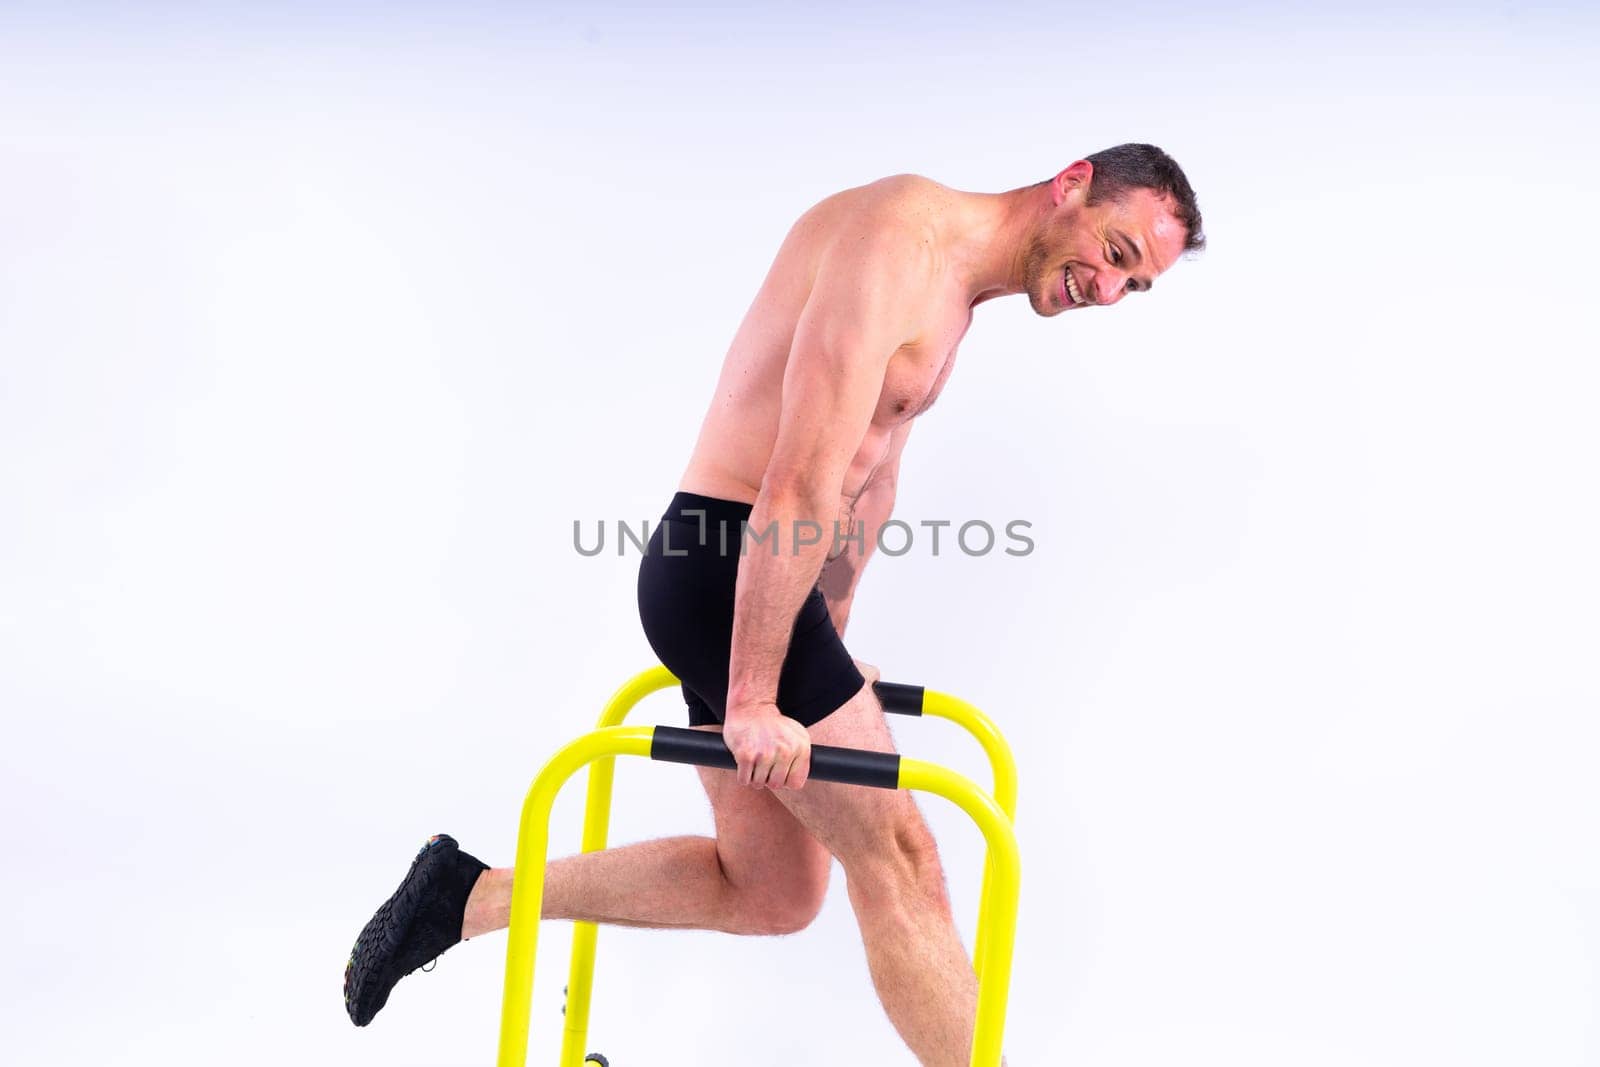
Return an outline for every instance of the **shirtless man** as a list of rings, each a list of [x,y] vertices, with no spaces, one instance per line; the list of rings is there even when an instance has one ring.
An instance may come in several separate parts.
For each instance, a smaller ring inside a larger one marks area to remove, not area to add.
[[[652,647],[683,684],[692,726],[722,731],[738,772],[700,769],[717,834],[654,840],[553,861],[546,870],[545,918],[773,935],[803,930],[822,905],[833,859],[841,863],[879,997],[902,1038],[922,1064],[955,1066],[968,1063],[976,1003],[976,977],[953,923],[936,845],[909,793],[807,781],[811,744],[893,751],[883,712],[871,687],[877,671],[852,661],[841,641],[859,578],[892,509],[901,455],[913,422],[939,396],[977,303],[1022,292],[1039,315],[1114,304],[1205,243],[1193,191],[1178,165],[1154,146],[1129,144],[1091,155],[1039,184],[999,194],[963,193],[916,176],[896,176],[831,196],[805,213],[791,229],[731,346],[688,467],[640,565],[639,612]],[[356,1025],[369,1023],[399,979],[460,940],[508,925],[512,869],[487,869],[443,834],[424,845],[402,885],[361,933],[346,971],[345,1004]]]

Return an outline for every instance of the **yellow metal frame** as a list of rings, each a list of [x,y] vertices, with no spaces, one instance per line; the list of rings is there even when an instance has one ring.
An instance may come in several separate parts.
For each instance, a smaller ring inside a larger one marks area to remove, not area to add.
[[[557,794],[571,775],[591,764],[581,845],[584,852],[605,849],[617,755],[650,756],[654,726],[625,727],[619,724],[643,697],[678,683],[668,669],[658,665],[635,676],[618,689],[601,713],[598,728],[563,747],[533,781],[522,808],[516,854],[498,1060],[499,1067],[526,1067],[533,974],[548,848],[549,816]],[[996,725],[974,706],[943,693],[924,691],[923,714],[955,721],[977,737],[989,757],[995,782],[992,796],[963,776],[935,764],[902,757],[897,787],[937,793],[961,807],[977,824],[988,844],[974,952],[974,966],[980,978],[971,1067],[999,1067],[1014,943],[1020,862],[1013,826],[1017,790],[1015,761]],[[580,921],[574,927],[560,1067],[584,1067],[598,926]]]

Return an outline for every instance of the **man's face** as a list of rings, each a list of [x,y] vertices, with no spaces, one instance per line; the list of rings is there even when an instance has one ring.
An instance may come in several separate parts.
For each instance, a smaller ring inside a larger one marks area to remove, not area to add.
[[[1154,279],[1181,256],[1187,235],[1183,226],[1171,213],[1171,201],[1146,189],[1130,189],[1119,198],[1107,199],[1091,206],[1086,202],[1092,165],[1080,160],[1052,180],[1050,190],[1054,209],[1031,240],[1025,262],[1025,288],[1034,312],[1046,316],[1093,305],[1111,305],[1131,291],[1148,291]]]

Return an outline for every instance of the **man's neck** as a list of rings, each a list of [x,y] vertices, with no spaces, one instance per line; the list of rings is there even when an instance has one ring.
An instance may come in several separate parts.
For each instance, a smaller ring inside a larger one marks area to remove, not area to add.
[[[959,210],[946,220],[947,252],[957,276],[966,288],[971,306],[1001,296],[1024,292],[1025,288],[1025,268],[1029,239],[1048,207],[1045,188],[1032,186],[997,194],[958,193]]]

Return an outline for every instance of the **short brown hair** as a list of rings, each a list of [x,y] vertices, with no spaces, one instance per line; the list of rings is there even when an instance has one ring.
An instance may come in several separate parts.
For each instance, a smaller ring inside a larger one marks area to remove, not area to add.
[[[1170,156],[1157,146],[1141,143],[1126,143],[1084,157],[1094,167],[1086,202],[1090,205],[1118,198],[1130,189],[1145,188],[1172,200],[1174,216],[1187,230],[1184,252],[1198,252],[1205,247],[1206,239],[1194,191],[1182,169]]]

